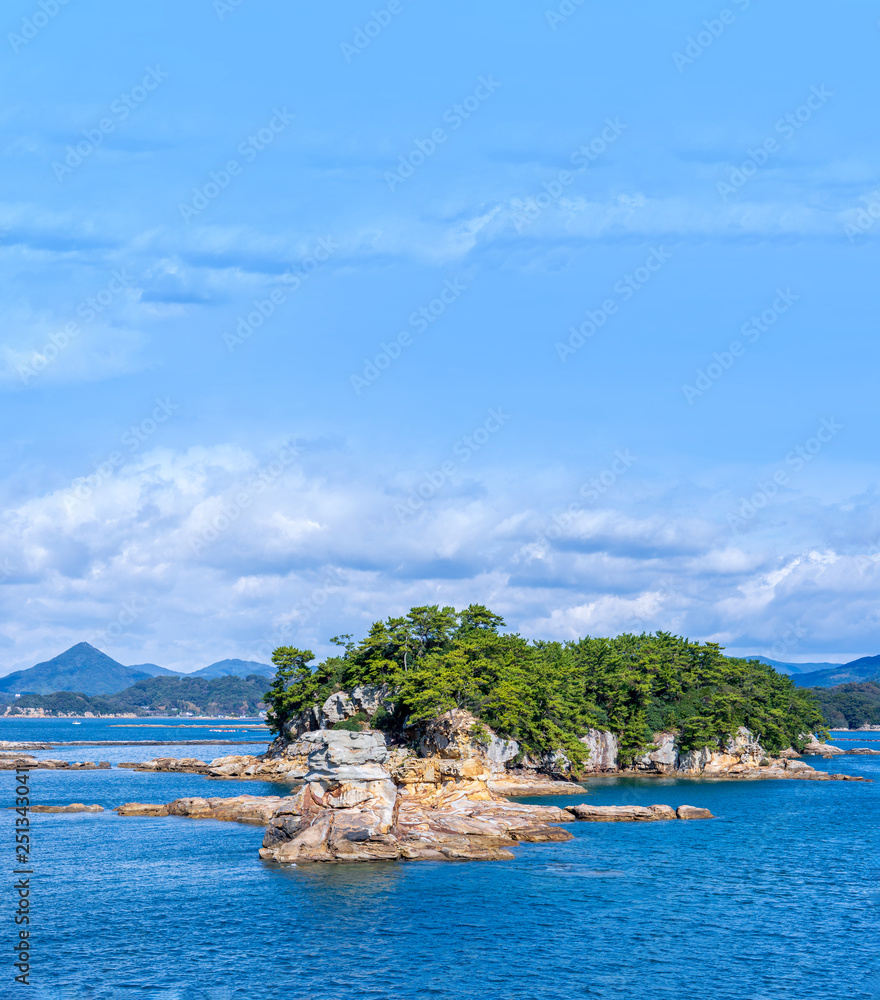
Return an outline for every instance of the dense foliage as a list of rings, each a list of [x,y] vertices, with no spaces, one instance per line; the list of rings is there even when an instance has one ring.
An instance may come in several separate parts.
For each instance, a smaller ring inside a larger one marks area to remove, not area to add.
[[[12,703],[11,710],[14,714],[28,708],[42,709],[49,715],[81,715],[88,712],[94,715],[133,714],[141,716],[161,714],[171,716],[189,713],[196,715],[256,715],[262,707],[266,678],[259,675],[251,675],[246,678],[227,676],[214,679],[160,676],[140,681],[117,694],[102,696],[91,696],[63,691],[48,695],[24,695]]]
[[[823,715],[831,728],[856,729],[866,725],[880,725],[880,677],[875,682],[863,683],[847,683],[831,688],[815,688],[811,690],[816,697]]]
[[[717,643],[700,644],[665,633],[618,636],[614,639],[586,638],[573,642],[531,642],[515,634],[499,634],[504,620],[479,604],[457,613],[453,607],[414,607],[407,615],[376,623],[358,644],[348,635],[333,639],[344,651],[311,669],[312,651],[281,646],[272,656],[278,672],[266,702],[270,703],[269,723],[277,731],[298,713],[335,692],[366,684],[387,684],[397,709],[381,723],[389,729],[400,729],[454,708],[467,709],[500,735],[516,739],[526,750],[539,753],[561,750],[576,764],[584,760],[585,749],[578,739],[589,727],[610,730],[618,735],[624,762],[649,747],[654,730],[679,729],[684,748],[702,748],[746,725],[770,752],[802,744],[801,735],[825,727],[814,697],[765,664],[724,657]]]

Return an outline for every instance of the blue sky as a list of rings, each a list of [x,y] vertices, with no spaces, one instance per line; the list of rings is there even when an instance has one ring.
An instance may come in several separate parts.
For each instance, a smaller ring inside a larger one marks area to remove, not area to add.
[[[328,652],[330,635],[365,631],[371,621],[422,603],[486,603],[524,634],[551,639],[661,628],[784,660],[843,660],[880,651],[880,510],[877,503],[876,400],[880,162],[876,122],[879,34],[877,4],[565,2],[418,3],[303,5],[267,0],[164,2],[115,9],[87,0],[14,2],[4,7],[0,262],[5,323],[0,350],[3,443],[0,669],[19,669],[85,638],[120,660],[192,669],[227,655],[263,660],[281,642]]]

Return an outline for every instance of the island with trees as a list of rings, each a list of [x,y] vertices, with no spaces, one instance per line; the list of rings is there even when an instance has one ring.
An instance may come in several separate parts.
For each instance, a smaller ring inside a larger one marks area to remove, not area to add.
[[[470,713],[474,738],[484,730],[516,743],[521,755],[539,759],[563,755],[576,773],[587,761],[590,752],[584,735],[594,730],[615,736],[618,767],[624,768],[655,748],[657,732],[674,733],[678,751],[684,753],[722,746],[742,729],[769,754],[803,750],[813,734],[826,735],[826,726],[815,695],[761,662],[724,656],[719,644],[695,642],[666,633],[623,634],[611,639],[588,637],[568,642],[528,640],[519,634],[503,633],[504,620],[482,605],[473,604],[462,611],[436,605],[415,607],[405,615],[374,623],[365,637],[355,643],[351,634],[333,638],[341,652],[312,667],[312,651],[282,646],[272,655],[277,672],[266,698],[270,728],[291,738],[316,725],[301,721],[333,694],[367,687],[381,690],[381,703],[371,716],[362,711],[331,724],[342,728],[383,730],[395,743],[450,710]]]

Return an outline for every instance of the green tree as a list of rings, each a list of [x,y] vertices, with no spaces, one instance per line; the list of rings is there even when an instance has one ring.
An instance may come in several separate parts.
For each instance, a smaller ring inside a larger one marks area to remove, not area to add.
[[[311,704],[317,687],[314,674],[307,664],[315,658],[311,651],[289,646],[276,648],[271,658],[276,668],[276,673],[265,699],[268,706],[267,713],[267,722],[271,731],[280,734],[285,726],[293,717]]]

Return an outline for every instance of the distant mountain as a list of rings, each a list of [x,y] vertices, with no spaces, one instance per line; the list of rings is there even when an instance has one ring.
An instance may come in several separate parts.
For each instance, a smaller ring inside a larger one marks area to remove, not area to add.
[[[228,676],[244,678],[255,673],[268,679],[275,675],[275,667],[260,662],[235,659],[220,660],[192,673],[177,672],[152,663],[147,663],[125,666],[86,642],[81,642],[50,660],[37,664],[33,667],[0,677],[0,702],[9,701],[16,694],[46,695],[62,691],[75,692],[89,696],[102,696],[116,694],[142,680],[154,677],[193,677],[212,679]]]
[[[12,714],[26,714],[28,709],[41,709],[48,715],[82,715],[86,713],[97,715],[123,714],[176,716],[186,714],[216,716],[255,716],[265,707],[262,700],[267,687],[264,678],[254,677],[250,680],[227,675],[211,679],[188,676],[168,677],[163,675],[142,680],[120,692],[111,695],[86,697],[78,693],[62,691],[47,695],[24,695],[13,703]]]
[[[247,661],[233,658],[221,660],[186,675],[190,677],[215,678],[226,676],[245,677],[255,674],[268,678],[273,677],[276,671],[274,666],[255,661]]]
[[[771,666],[779,673],[790,675],[798,674],[836,668],[841,665],[828,662],[791,663],[779,661],[762,656],[746,656],[742,659],[754,659]]]
[[[842,665],[836,665],[829,669],[815,671],[796,675],[791,678],[795,684],[801,687],[831,687],[839,684],[867,682],[880,678],[880,655],[875,656],[863,657]]]
[[[152,676],[185,676],[180,672],[171,670],[152,663],[145,663],[143,664],[130,665],[128,669],[140,671]]]
[[[37,664],[30,668],[14,672],[0,678],[0,692],[9,694],[28,693],[43,695],[63,690],[73,690],[88,695],[106,695],[116,693],[153,675],[138,667],[126,667],[84,641],[75,645],[52,659]]]

